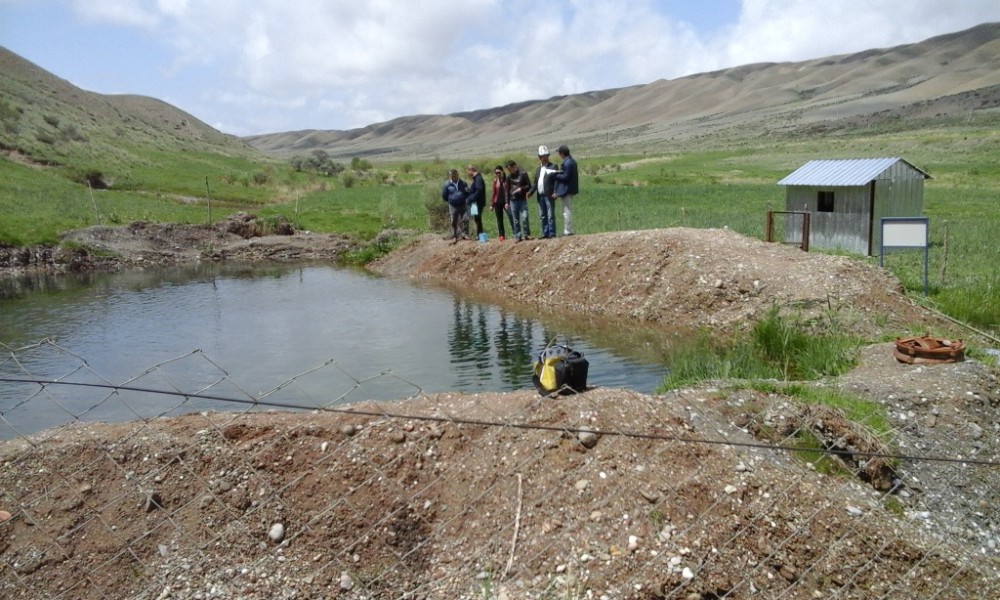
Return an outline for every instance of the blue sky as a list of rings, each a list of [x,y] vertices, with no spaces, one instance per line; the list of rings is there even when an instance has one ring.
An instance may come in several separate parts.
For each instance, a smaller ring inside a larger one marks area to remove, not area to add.
[[[647,83],[754,62],[796,61],[920,41],[987,22],[1000,22],[1000,0],[567,0],[540,3],[515,0],[0,0],[0,45],[81,88],[105,94],[143,94],[164,100],[225,132],[240,135],[307,129],[349,129],[413,114],[439,114],[493,107],[519,101]]]

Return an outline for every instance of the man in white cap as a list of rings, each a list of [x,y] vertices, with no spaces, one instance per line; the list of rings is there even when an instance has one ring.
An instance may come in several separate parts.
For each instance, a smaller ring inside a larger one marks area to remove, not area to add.
[[[558,170],[549,160],[549,150],[544,144],[538,147],[539,166],[535,173],[534,182],[528,195],[535,194],[539,207],[539,214],[541,234],[542,238],[556,238],[556,229],[554,209],[554,181],[553,177]]]

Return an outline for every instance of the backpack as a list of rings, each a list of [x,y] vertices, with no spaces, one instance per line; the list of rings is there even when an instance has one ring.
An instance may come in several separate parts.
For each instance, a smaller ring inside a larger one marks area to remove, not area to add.
[[[554,393],[567,394],[575,394],[587,390],[587,377],[590,363],[584,358],[583,354],[564,345],[549,345],[539,355],[534,366],[533,383],[540,394],[544,396]]]

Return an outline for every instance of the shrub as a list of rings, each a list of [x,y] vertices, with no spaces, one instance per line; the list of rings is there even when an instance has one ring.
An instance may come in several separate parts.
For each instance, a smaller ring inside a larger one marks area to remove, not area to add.
[[[363,265],[379,258],[391,252],[400,243],[400,237],[394,233],[390,233],[385,235],[379,235],[369,243],[363,247],[349,252],[344,255],[342,261],[348,264]]]
[[[448,230],[450,226],[450,218],[447,204],[442,201],[440,189],[437,186],[429,185],[424,188],[423,194],[424,200],[424,204],[428,217],[428,228],[434,232],[443,232]]]
[[[265,186],[270,180],[270,176],[268,172],[262,171],[255,171],[251,176],[252,183],[256,186]]]
[[[89,169],[72,175],[72,179],[93,189],[107,189],[109,186],[105,179],[102,171],[94,169]]]
[[[86,141],[86,137],[73,125],[69,125],[62,130],[62,135],[65,140],[71,141],[82,142]]]
[[[356,157],[351,159],[351,169],[358,171],[367,171],[373,169],[371,162],[367,160]]]
[[[0,100],[0,121],[15,123],[20,119],[20,112],[16,107],[5,100]]]

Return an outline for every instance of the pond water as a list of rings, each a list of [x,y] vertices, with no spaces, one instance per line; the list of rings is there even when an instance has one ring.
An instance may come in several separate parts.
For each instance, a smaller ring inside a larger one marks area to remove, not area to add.
[[[374,276],[358,270],[320,265],[261,267],[204,265],[195,267],[31,280],[0,290],[0,342],[6,345],[0,358],[0,378],[54,380],[87,385],[48,385],[0,381],[0,438],[74,420],[124,420],[210,409],[246,409],[228,399],[305,407],[404,398],[419,392],[531,390],[532,359],[552,340],[565,341],[590,361],[588,384],[651,392],[665,376],[660,338],[638,328],[632,331],[620,324],[532,314],[531,307],[504,307],[439,287]],[[109,390],[97,385],[116,385],[175,393],[171,395]],[[215,399],[191,398],[182,394],[201,394]]]

